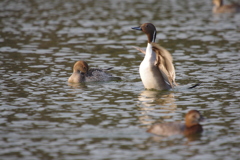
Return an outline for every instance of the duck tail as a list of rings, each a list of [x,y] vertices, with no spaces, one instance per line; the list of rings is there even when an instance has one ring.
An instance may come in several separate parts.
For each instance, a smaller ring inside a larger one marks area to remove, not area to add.
[[[192,89],[200,85],[202,82],[201,82],[199,83],[198,83],[188,88],[188,89]]]
[[[103,70],[110,70],[114,68],[112,67],[108,68]]]

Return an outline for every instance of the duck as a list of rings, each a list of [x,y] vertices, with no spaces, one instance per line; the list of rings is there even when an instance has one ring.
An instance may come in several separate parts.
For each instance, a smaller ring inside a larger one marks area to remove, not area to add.
[[[136,49],[145,54],[145,56],[143,60],[140,65],[139,70],[140,76],[144,86],[146,89],[167,90],[174,88],[177,84],[175,81],[175,69],[173,64],[173,60],[171,55],[166,49],[155,43],[157,33],[156,28],[152,23],[145,23],[137,27],[132,27],[132,29],[137,30],[139,30],[143,32],[147,35],[148,41],[146,50],[144,50],[138,47],[135,47]]]
[[[212,0],[212,2],[214,5],[212,11],[214,13],[240,13],[240,4],[235,3],[235,4],[224,5],[223,2],[223,0]]]
[[[160,136],[166,136],[179,135],[179,134],[187,136],[195,134],[199,134],[199,133],[203,132],[203,128],[201,124],[199,124],[200,122],[204,120],[204,118],[198,110],[191,110],[186,114],[185,119],[185,123],[176,122],[158,123],[151,126],[147,131],[149,133],[151,133]]]
[[[110,81],[118,81],[122,79],[118,77],[113,77],[112,74],[106,72],[111,69],[113,67],[105,69],[91,68],[89,69],[87,62],[80,60],[75,63],[73,67],[73,72],[71,76],[69,77],[68,82],[71,83],[75,83],[92,82]]]

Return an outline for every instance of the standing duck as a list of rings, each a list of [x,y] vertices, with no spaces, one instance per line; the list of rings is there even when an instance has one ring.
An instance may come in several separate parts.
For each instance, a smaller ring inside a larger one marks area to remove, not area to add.
[[[69,77],[68,82],[71,83],[77,83],[88,82],[92,82],[109,81],[113,80],[117,81],[122,79],[118,77],[113,77],[111,74],[106,72],[106,71],[111,69],[113,68],[103,69],[91,68],[90,70],[88,64],[84,61],[78,61],[74,64],[73,71],[73,72],[71,76]]]
[[[223,0],[212,0],[212,1],[214,5],[212,11],[214,13],[240,13],[240,5],[238,4],[233,4],[225,5],[223,4]]]
[[[137,47],[134,47],[138,50],[145,54],[145,56],[142,62],[141,62],[139,70],[141,79],[145,88],[148,89],[167,90],[175,87],[177,84],[175,81],[175,71],[174,66],[172,62],[172,57],[170,53],[167,50],[155,43],[156,36],[157,32],[155,26],[151,23],[145,23],[138,27],[133,27],[132,29],[143,31],[146,34],[148,38],[148,42],[147,46],[146,51],[143,50]]]
[[[160,124],[155,124],[150,127],[147,131],[147,132],[152,133],[156,135],[167,136],[175,135],[179,134],[186,135],[186,136],[194,134],[201,133],[203,130],[202,126],[199,123],[204,119],[203,117],[198,110],[191,110],[186,114],[185,119],[185,123],[173,122],[164,123]]]

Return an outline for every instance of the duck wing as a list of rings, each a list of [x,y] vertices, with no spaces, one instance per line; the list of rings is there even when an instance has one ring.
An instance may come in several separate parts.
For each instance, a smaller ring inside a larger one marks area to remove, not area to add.
[[[174,66],[172,62],[172,57],[170,53],[167,50],[155,43],[152,43],[152,48],[153,50],[156,54],[156,64],[154,65],[158,66],[159,69],[164,79],[164,81],[172,87],[177,86],[177,83],[175,81],[175,71]]]
[[[107,70],[111,70],[113,67],[105,69],[96,68],[92,68],[88,70],[88,75],[86,76],[91,76],[101,74],[106,74],[108,76],[113,76],[111,74],[106,72]]]
[[[113,77],[112,74],[107,72],[107,71],[112,69],[114,67],[112,67],[105,69],[93,68],[89,69],[88,72],[87,76],[86,77],[88,81],[96,81],[94,82],[101,81],[119,81],[122,79],[119,77]]]
[[[145,50],[139,47],[135,46],[132,47],[139,51],[143,53],[144,54],[146,54],[146,48]]]

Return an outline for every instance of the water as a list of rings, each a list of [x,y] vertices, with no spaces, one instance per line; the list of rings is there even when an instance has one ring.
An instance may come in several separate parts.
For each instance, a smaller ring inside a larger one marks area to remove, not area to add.
[[[0,2],[0,14],[1,18],[0,29],[0,77],[1,89],[0,96],[0,159],[149,159],[238,159],[240,151],[240,113],[239,103],[240,57],[240,15],[230,16],[215,16],[211,14],[211,1],[205,0],[200,2],[183,0],[139,1],[118,0],[110,1],[74,1],[48,0],[28,1],[4,0]],[[142,54],[132,48],[132,46],[146,47],[146,37],[143,33],[130,29],[146,22],[152,22],[158,29],[157,41],[172,53],[176,70],[176,80],[181,86],[171,91],[148,91],[144,90],[138,71],[139,65],[143,58]],[[146,128],[156,121],[162,122],[177,121],[183,120],[185,113],[191,109],[197,109],[204,115],[207,120],[203,122],[204,131],[201,136],[193,138],[178,136],[163,138],[154,136],[145,132]],[[90,66],[103,68],[114,67],[111,73],[122,78],[122,82],[108,82],[79,84],[73,85],[66,82],[71,73],[73,64],[79,60],[86,60]],[[199,82],[204,82],[196,89],[189,90],[185,88]]]

